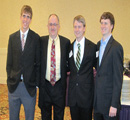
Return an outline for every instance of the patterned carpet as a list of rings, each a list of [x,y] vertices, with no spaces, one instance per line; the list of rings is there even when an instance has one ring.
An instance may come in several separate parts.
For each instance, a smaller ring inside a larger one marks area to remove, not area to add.
[[[0,120],[9,120],[9,111],[8,108],[9,110],[8,101],[8,94],[7,85],[0,84]],[[33,120],[41,120],[41,115],[40,110],[38,106],[38,98],[37,100],[35,110],[35,119]],[[65,111],[64,120],[71,120],[69,108],[67,107],[66,106]],[[23,106],[21,106],[20,116],[20,120],[25,120],[25,118]]]

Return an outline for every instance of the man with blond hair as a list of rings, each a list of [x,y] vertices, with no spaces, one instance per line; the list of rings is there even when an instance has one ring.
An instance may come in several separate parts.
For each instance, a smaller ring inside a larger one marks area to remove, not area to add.
[[[24,5],[21,10],[21,14],[20,18],[21,22],[21,29],[16,32],[10,35],[9,40],[8,46],[7,63],[7,68],[6,66],[7,74],[7,80],[8,92],[9,104],[9,108],[10,120],[19,120],[19,116],[21,104],[23,104],[25,112],[25,116],[26,120],[32,120],[34,119],[34,115],[36,100],[36,85],[37,87],[39,82],[40,76],[40,71],[39,73],[40,67],[40,46],[39,35],[37,34],[29,28],[32,18],[32,9],[30,6],[26,5]]]
[[[93,104],[94,90],[94,86],[93,67],[95,66],[96,60],[96,45],[92,42],[86,38],[84,37],[86,26],[85,18],[83,16],[79,15],[75,17],[73,21],[74,35],[75,33],[76,38],[72,44],[71,45],[69,55],[69,61],[70,75],[69,84],[68,99],[68,103],[70,107],[70,111],[72,119],[73,120],[92,120],[92,112]]]

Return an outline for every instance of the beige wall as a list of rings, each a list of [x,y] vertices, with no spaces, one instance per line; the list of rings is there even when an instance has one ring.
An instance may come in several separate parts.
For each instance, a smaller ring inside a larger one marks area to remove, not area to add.
[[[40,36],[48,34],[47,27],[47,21],[49,14],[54,13],[55,13],[59,16],[61,25],[60,34],[69,38],[73,41],[75,37],[73,33],[73,27],[72,23],[75,16],[80,14],[84,16],[86,19],[87,28],[86,31],[85,36],[94,42],[97,43],[97,41],[101,39],[100,28],[99,19],[101,15],[104,11],[109,11],[113,13],[115,17],[116,23],[115,28],[113,34],[116,40],[118,40],[123,46],[125,54],[129,54],[130,52],[130,33],[130,22],[129,24],[130,18],[130,0],[0,0],[0,50],[6,49],[7,47],[9,35],[10,34],[16,31],[20,28],[20,13],[21,7],[25,4],[27,4],[31,6],[33,10],[33,14],[34,14],[30,28],[37,32]],[[5,60],[0,63],[0,67],[3,66],[3,67],[0,71],[0,78],[1,76],[1,72],[3,76],[3,69],[5,72],[5,68],[4,67],[6,62]]]

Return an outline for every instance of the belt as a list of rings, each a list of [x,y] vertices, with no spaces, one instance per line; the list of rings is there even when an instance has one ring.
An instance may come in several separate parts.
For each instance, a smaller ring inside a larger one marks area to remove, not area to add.
[[[59,80],[57,80],[55,84],[60,82],[61,81],[61,77]],[[46,79],[45,78],[45,82],[50,83],[50,81]]]

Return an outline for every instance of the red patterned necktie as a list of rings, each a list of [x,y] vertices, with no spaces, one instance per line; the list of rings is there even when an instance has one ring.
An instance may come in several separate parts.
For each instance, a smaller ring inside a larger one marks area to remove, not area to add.
[[[24,46],[25,44],[24,39],[25,35],[23,33],[22,35],[22,52],[24,50]]]
[[[51,69],[50,78],[50,82],[52,85],[53,87],[55,85],[56,79],[56,65],[55,52],[55,41],[53,40],[51,48]]]

